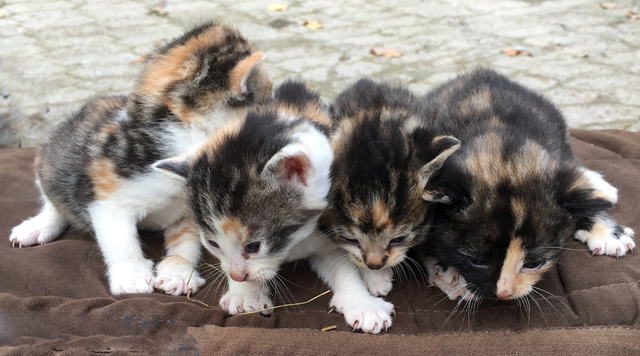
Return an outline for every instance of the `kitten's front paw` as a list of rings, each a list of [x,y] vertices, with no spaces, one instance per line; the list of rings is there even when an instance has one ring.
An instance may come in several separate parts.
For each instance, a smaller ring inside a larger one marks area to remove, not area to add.
[[[30,246],[38,244],[44,244],[55,240],[60,234],[63,228],[57,222],[50,222],[37,216],[24,221],[19,225],[13,228],[9,240],[15,247],[16,243],[19,247],[26,246]]]
[[[261,292],[251,294],[228,291],[225,295],[222,296],[220,303],[221,308],[232,315],[254,311],[260,310],[273,307],[273,304],[269,296]],[[273,309],[262,311],[263,316],[269,315],[273,313]]]
[[[343,314],[348,325],[355,330],[359,329],[366,333],[377,334],[384,330],[386,331],[392,324],[391,314],[395,311],[392,303],[387,302],[380,298],[369,295],[365,297],[360,297],[341,295],[335,295],[332,299],[330,305],[337,311]]]
[[[385,296],[391,291],[393,284],[393,270],[390,268],[383,268],[379,270],[373,270],[366,268],[361,268],[360,271],[361,276],[366,285],[369,292],[374,296]]]
[[[432,257],[426,257],[425,262],[429,276],[429,282],[442,290],[447,295],[450,300],[457,300],[459,297],[463,300],[472,300],[475,295],[466,288],[467,283],[463,276],[459,273],[455,267],[446,267],[438,263],[438,260]]]
[[[599,218],[593,225],[591,230],[577,230],[574,237],[587,245],[589,249],[595,255],[606,255],[620,257],[626,255],[627,252],[631,251],[635,248],[636,244],[633,237],[635,232],[627,227],[618,224],[613,220],[609,218]]]
[[[110,288],[112,295],[117,295],[127,293],[152,293],[154,284],[153,277],[153,262],[149,260],[145,260],[137,262],[122,263],[111,267],[108,272],[109,274]]]
[[[159,290],[163,290],[166,294],[177,295],[187,294],[190,291],[195,294],[200,287],[204,285],[206,281],[202,279],[192,265],[177,257],[169,257],[157,265],[154,287]]]

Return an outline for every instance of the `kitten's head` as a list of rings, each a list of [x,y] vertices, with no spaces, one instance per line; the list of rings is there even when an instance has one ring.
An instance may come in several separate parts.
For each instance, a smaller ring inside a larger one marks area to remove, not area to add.
[[[220,260],[223,271],[236,281],[264,281],[272,278],[294,244],[311,234],[320,214],[327,204],[326,197],[330,186],[329,173],[332,155],[328,139],[310,120],[295,110],[285,110],[283,103],[288,101],[286,96],[277,95],[278,99],[272,105],[251,110],[245,118],[227,126],[214,134],[202,148],[188,158],[166,160],[156,163],[155,168],[185,180],[190,202],[205,248]],[[301,83],[296,95],[306,95],[309,105],[321,110],[317,94],[309,92]]]
[[[392,267],[402,262],[408,249],[420,242],[429,223],[425,217],[430,205],[422,199],[425,183],[438,171],[442,164],[459,146],[459,140],[449,136],[436,136],[415,114],[412,95],[404,89],[362,80],[339,96],[333,108],[334,120],[339,123],[332,137],[335,158],[331,168],[332,182],[329,197],[330,205],[320,218],[319,227],[339,246],[348,251],[351,259],[355,264],[375,270],[385,267]]]
[[[184,122],[191,123],[204,121],[216,116],[228,116],[236,110],[256,103],[270,97],[272,93],[272,84],[268,76],[264,62],[265,54],[256,50],[253,44],[243,37],[236,29],[227,25],[209,22],[197,27],[168,43],[161,46],[146,57],[143,70],[137,87],[132,97],[137,109],[155,117],[166,117],[172,114]]]
[[[522,297],[533,291],[533,286],[558,260],[564,243],[570,239],[574,231],[587,221],[588,217],[613,205],[609,199],[591,186],[577,163],[560,159],[532,141],[510,142],[506,135],[491,131],[462,145],[461,149],[447,161],[438,175],[427,184],[425,198],[434,204],[434,217],[428,245],[430,250],[444,265],[456,267],[468,283],[467,289],[476,295],[488,298],[513,299]]]

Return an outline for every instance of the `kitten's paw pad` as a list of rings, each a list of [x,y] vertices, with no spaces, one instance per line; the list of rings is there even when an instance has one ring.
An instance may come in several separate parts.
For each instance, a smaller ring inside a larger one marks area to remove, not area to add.
[[[427,258],[426,263],[429,276],[429,282],[439,288],[447,295],[450,300],[456,300],[460,298],[463,300],[472,300],[475,295],[466,288],[467,283],[463,276],[453,267],[446,267],[438,263],[438,261],[432,258]]]
[[[620,257],[625,255],[630,251],[632,252],[636,245],[634,238],[634,231],[630,228],[619,225],[612,221],[608,222],[598,221],[590,231],[584,230],[578,230],[575,234],[576,239],[586,244],[593,255],[604,255]]]
[[[355,330],[361,330],[366,333],[377,334],[388,329],[392,324],[391,314],[394,313],[393,304],[385,301],[381,298],[373,297],[368,295],[364,298],[344,297],[334,296],[331,302],[331,307],[344,315],[346,323]]]
[[[149,260],[145,260],[137,263],[123,263],[109,268],[109,272],[110,290],[113,295],[117,295],[127,293],[152,293],[153,291],[154,280],[153,275],[153,262]]]
[[[391,291],[393,284],[393,270],[390,268],[384,268],[379,270],[361,269],[361,275],[370,293],[374,296],[385,296]]]
[[[252,295],[247,295],[238,293],[228,292],[220,299],[220,307],[232,315],[255,311],[273,307],[273,303],[267,294],[259,293]],[[264,315],[269,315],[273,313],[272,309],[260,312]]]
[[[60,224],[52,224],[36,217],[23,221],[20,225],[13,228],[9,239],[14,247],[30,246],[40,244],[44,244],[55,240],[60,234],[63,228],[58,225]]]
[[[157,267],[154,286],[156,289],[164,291],[166,294],[177,295],[186,295],[190,290],[192,294],[197,292],[206,282],[191,265],[183,261],[179,262],[176,262],[169,258],[161,262]]]

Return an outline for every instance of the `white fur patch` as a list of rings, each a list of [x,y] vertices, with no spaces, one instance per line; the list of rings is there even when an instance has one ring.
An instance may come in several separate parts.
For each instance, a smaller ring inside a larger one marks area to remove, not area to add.
[[[445,270],[438,264],[438,260],[432,257],[426,257],[423,261],[425,266],[427,269],[429,277],[429,282],[442,290],[447,295],[450,300],[457,300],[459,297],[463,300],[471,300],[474,298],[474,294],[469,291],[466,287],[467,283],[463,276],[453,267],[449,267]]]
[[[622,234],[616,234],[617,223],[611,219],[605,216],[601,217],[599,215],[590,230],[579,230],[574,234],[575,239],[584,243],[588,246],[589,250],[595,255],[606,255],[620,257],[626,255],[627,252],[631,251],[635,248],[636,244],[633,237],[635,232],[627,227],[622,227]]]
[[[231,315],[260,310],[272,307],[273,303],[268,295],[268,287],[258,282],[252,282],[248,281],[242,282],[236,282],[230,279],[229,280],[229,289],[222,297],[220,301],[220,307]],[[262,311],[262,314],[267,315],[272,314],[273,310]]]
[[[393,272],[392,268],[384,268],[377,270],[372,270],[368,268],[361,267],[359,270],[363,280],[369,292],[374,296],[385,296],[391,291],[393,284]]]
[[[603,176],[597,172],[582,168],[582,172],[592,186],[596,189],[601,191],[610,198],[613,203],[617,203],[618,199],[618,190],[610,184],[604,180]]]
[[[11,233],[9,239],[13,245],[17,244],[19,247],[40,244],[44,244],[55,240],[62,232],[67,225],[61,215],[49,200],[43,194],[43,208],[39,214],[23,222],[19,225],[13,228]]]

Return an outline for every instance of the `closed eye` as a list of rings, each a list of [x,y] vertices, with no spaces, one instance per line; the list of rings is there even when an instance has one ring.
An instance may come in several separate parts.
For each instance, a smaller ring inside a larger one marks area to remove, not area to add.
[[[359,246],[359,241],[355,239],[349,238],[342,236],[340,236],[340,237],[342,241],[352,245]]]
[[[541,260],[537,260],[532,262],[529,262],[525,264],[523,264],[522,268],[525,269],[529,270],[533,270],[541,268],[546,262],[546,260],[542,259]]]
[[[405,240],[406,242],[407,236],[401,236],[396,238],[395,238],[390,241],[389,245],[392,246],[396,246],[402,244]]]
[[[209,240],[207,238],[207,241],[209,245],[210,246],[214,248],[219,248],[219,246],[215,241]]]
[[[486,261],[475,258],[473,258],[469,257],[468,259],[469,263],[475,267],[480,268],[484,268],[488,267],[488,263]]]

